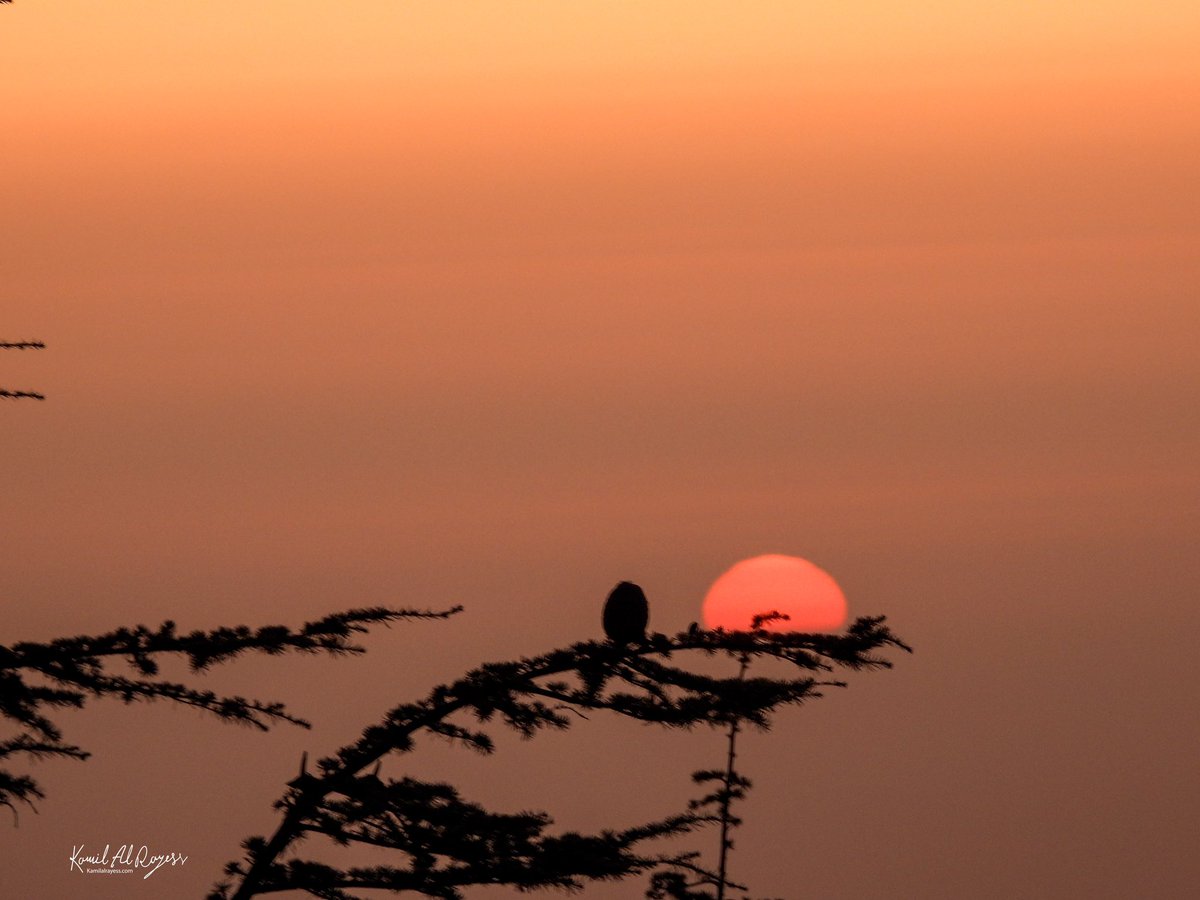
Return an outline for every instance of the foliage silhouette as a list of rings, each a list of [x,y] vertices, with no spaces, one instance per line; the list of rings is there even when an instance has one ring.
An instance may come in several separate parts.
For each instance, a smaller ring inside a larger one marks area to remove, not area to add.
[[[698,853],[654,854],[640,845],[722,822],[713,800],[729,817],[729,805],[748,785],[729,765],[725,772],[697,773],[701,782],[717,780],[721,787],[686,812],[633,828],[596,834],[550,833],[551,817],[542,812],[495,813],[462,798],[451,786],[412,779],[384,780],[378,774],[380,760],[390,753],[411,753],[420,734],[435,734],[485,754],[494,748],[485,727],[495,721],[528,738],[545,729],[568,729],[587,710],[602,710],[666,728],[725,727],[741,722],[766,730],[778,709],[820,696],[819,688],[845,683],[817,678],[837,667],[854,670],[890,667],[891,663],[875,652],[886,647],[909,649],[878,617],[857,619],[843,634],[703,631],[695,627],[673,636],[656,633],[639,642],[587,641],[531,658],[483,665],[451,684],[436,687],[423,699],[395,707],[356,740],[318,763],[316,775],[303,770],[275,805],[282,815],[272,836],[244,840],[244,857],[226,865],[226,879],[214,887],[209,900],[243,900],[261,894],[296,890],[327,900],[350,900],[355,890],[411,891],[446,900],[458,900],[468,885],[509,885],[523,891],[541,888],[578,889],[588,882],[651,874],[648,898],[712,898],[705,886],[738,887],[701,864]],[[356,844],[398,851],[396,864],[342,869],[312,860],[284,857],[309,836],[322,836],[341,846]],[[674,664],[675,657],[700,654],[744,661],[775,659],[795,670],[786,678],[756,677],[715,678]]]
[[[443,619],[460,611],[461,607],[439,612],[374,607],[335,613],[295,629],[279,625],[251,629],[245,626],[177,634],[175,623],[168,620],[155,631],[144,627],[122,628],[100,635],[56,639],[46,643],[26,642],[0,646],[0,717],[16,723],[20,733],[0,742],[0,763],[22,754],[32,758],[63,757],[85,760],[90,754],[81,748],[64,742],[62,733],[49,716],[54,709],[83,707],[89,697],[117,697],[126,702],[164,700],[199,708],[224,721],[245,724],[265,730],[272,724],[286,722],[308,728],[309,723],[289,712],[282,703],[218,695],[182,684],[155,679],[159,669],[156,658],[167,654],[186,658],[192,672],[199,672],[248,652],[276,655],[289,651],[338,655],[363,653],[363,648],[351,642],[354,634],[367,632],[371,626],[406,619]],[[18,802],[34,808],[34,800],[45,798],[37,782],[28,776],[0,768],[0,805],[8,806],[16,817]],[[111,663],[125,659],[132,674],[113,673]]]

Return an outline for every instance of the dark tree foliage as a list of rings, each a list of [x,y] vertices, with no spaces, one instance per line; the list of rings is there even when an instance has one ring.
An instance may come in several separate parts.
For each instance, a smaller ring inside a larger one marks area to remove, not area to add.
[[[592,834],[552,833],[550,816],[542,812],[495,813],[463,798],[450,786],[411,779],[381,780],[378,763],[387,754],[411,752],[420,734],[436,735],[486,754],[494,745],[485,728],[495,721],[528,738],[545,729],[567,729],[590,710],[604,710],[664,728],[727,727],[738,721],[766,730],[778,709],[820,696],[819,688],[845,684],[823,676],[836,668],[859,670],[891,666],[877,651],[888,647],[908,649],[878,618],[860,618],[842,634],[704,631],[694,627],[673,637],[656,633],[637,643],[588,641],[532,658],[484,665],[452,684],[435,687],[424,699],[396,707],[354,741],[319,763],[316,775],[303,770],[275,805],[282,815],[273,835],[245,840],[243,859],[226,865],[227,880],[215,886],[209,900],[240,900],[267,893],[299,890],[326,900],[351,900],[357,890],[380,889],[457,900],[468,885],[508,885],[524,891],[541,888],[578,889],[588,882],[651,874],[650,898],[712,898],[705,886],[740,887],[701,865],[698,853],[655,854],[642,845],[719,822],[748,783],[733,771],[697,773],[700,783],[717,782],[717,789],[680,814],[630,829]],[[366,845],[396,851],[393,864],[345,869],[295,857],[298,842],[319,835],[339,845]],[[728,657],[743,664],[737,677],[717,678],[682,667],[675,660],[699,655]],[[749,662],[772,659],[787,664],[785,677],[746,676]]]
[[[310,724],[289,712],[281,703],[223,696],[177,683],[157,679],[158,661],[164,655],[185,658],[194,673],[249,652],[277,655],[288,651],[337,655],[363,653],[363,648],[351,642],[354,634],[367,632],[371,626],[406,619],[443,619],[461,610],[457,607],[443,612],[365,608],[332,614],[294,629],[279,625],[253,629],[243,626],[178,634],[170,620],[154,631],[143,626],[122,628],[100,635],[56,639],[46,643],[23,642],[0,647],[0,716],[17,727],[17,735],[0,740],[0,764],[20,755],[34,758],[63,757],[85,760],[90,755],[80,747],[64,742],[62,733],[50,717],[55,709],[83,707],[89,698],[116,697],[126,702],[164,700],[199,708],[224,721],[245,724],[265,730],[272,724],[286,722],[308,728]],[[0,803],[16,812],[16,802],[29,805],[45,796],[33,778],[0,767]],[[127,673],[112,671],[114,664],[123,666]]]
[[[0,389],[0,399],[28,399],[45,400],[44,395],[32,391]],[[32,349],[44,349],[45,345],[39,341],[0,341],[0,350],[11,349],[21,350]],[[7,2],[7,0],[0,0],[0,2]]]

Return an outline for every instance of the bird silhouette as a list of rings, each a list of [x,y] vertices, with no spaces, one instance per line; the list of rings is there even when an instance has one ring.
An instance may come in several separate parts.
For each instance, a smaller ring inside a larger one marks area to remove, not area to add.
[[[603,610],[603,627],[608,638],[615,643],[623,644],[644,640],[648,621],[648,603],[643,591],[638,585],[623,581],[616,585],[608,597]]]

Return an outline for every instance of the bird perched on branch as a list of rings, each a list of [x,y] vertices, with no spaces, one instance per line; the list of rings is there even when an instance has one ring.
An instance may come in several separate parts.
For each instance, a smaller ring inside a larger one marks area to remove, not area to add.
[[[615,643],[623,644],[645,640],[648,618],[648,603],[644,593],[638,585],[622,581],[614,588],[608,597],[603,610],[603,627],[608,638]]]

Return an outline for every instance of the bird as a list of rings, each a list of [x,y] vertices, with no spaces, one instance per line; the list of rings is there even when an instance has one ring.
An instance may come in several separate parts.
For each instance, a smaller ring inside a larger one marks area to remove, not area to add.
[[[606,600],[603,612],[603,628],[608,638],[615,643],[624,644],[645,640],[648,618],[648,602],[642,589],[637,585],[630,582],[622,581],[616,585]]]

